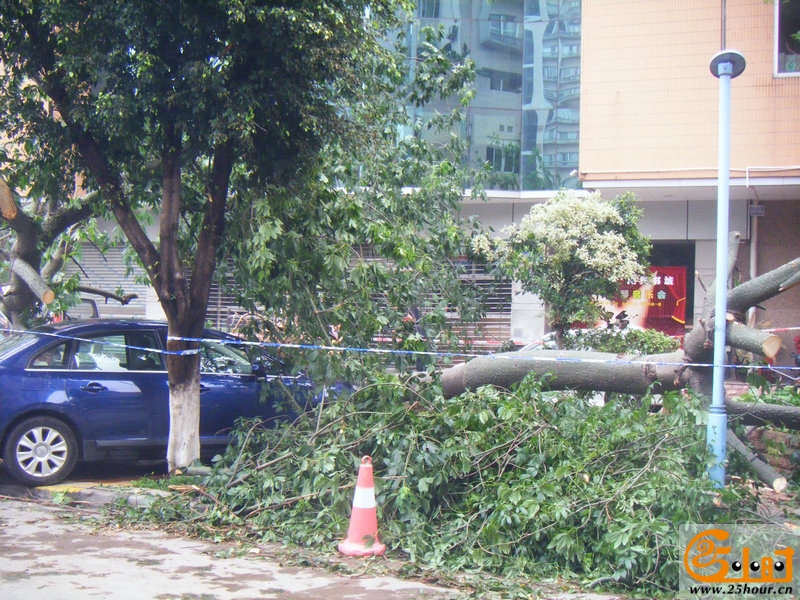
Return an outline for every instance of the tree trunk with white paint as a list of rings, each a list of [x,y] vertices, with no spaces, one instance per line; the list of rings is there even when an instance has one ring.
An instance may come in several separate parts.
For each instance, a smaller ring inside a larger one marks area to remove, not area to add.
[[[199,377],[185,385],[175,386],[170,386],[170,426],[167,455],[168,471],[173,472],[179,468],[188,466],[200,456],[199,429],[199,405],[200,390]]]
[[[178,353],[190,350],[186,343],[168,340],[168,351],[175,353],[167,355],[170,397],[169,402],[170,425],[167,452],[167,463],[169,472],[173,472],[177,469],[188,466],[200,457],[199,425],[200,421],[200,384],[199,355],[195,353]]]

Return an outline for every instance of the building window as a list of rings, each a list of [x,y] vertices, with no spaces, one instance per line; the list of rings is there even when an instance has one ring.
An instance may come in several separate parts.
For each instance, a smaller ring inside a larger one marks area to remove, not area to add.
[[[530,104],[533,102],[534,88],[534,82],[535,72],[534,67],[523,67],[523,87],[522,91],[523,97],[522,104]]]
[[[800,76],[800,0],[775,0],[775,41],[776,45],[775,52],[777,66],[776,70],[778,74],[783,74]]]
[[[578,152],[560,152],[556,154],[556,166],[561,167],[569,167],[578,164]]]
[[[492,146],[487,146],[486,153],[486,160],[491,166],[493,171],[508,173],[519,173],[519,154],[518,147],[514,145],[509,145],[504,147]]]
[[[522,150],[525,152],[531,152],[535,150],[537,144],[538,124],[538,115],[536,111],[532,110],[524,110],[523,115]]]
[[[525,16],[528,17],[541,17],[541,11],[540,0],[525,0],[524,6]]]
[[[419,18],[439,18],[439,0],[420,0],[418,4],[419,14]]]
[[[494,42],[504,46],[517,47],[520,41],[519,30],[519,24],[514,15],[500,14],[489,14],[489,31],[491,40]]]
[[[492,70],[488,70],[488,76],[490,80],[490,89],[505,92],[520,93],[522,85],[522,78],[520,74]]]
[[[575,66],[571,67],[561,68],[559,72],[560,78],[563,80],[567,80],[572,81],[580,79],[580,67]]]

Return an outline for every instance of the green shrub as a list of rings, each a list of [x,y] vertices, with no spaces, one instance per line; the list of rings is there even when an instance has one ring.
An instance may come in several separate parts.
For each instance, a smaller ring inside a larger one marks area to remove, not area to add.
[[[681,346],[679,341],[658,331],[650,329],[637,329],[597,328],[572,330],[569,335],[565,337],[565,349],[584,350],[594,350],[600,352],[625,353],[648,355],[675,351]]]

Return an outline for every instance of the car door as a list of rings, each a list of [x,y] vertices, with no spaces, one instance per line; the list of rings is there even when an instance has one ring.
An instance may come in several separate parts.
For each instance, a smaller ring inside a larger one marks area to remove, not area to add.
[[[38,351],[22,369],[9,369],[4,379],[3,400],[9,407],[16,406],[21,411],[39,403],[46,403],[50,405],[47,409],[52,409],[80,423],[80,418],[76,415],[65,394],[65,375],[69,341],[60,341]]]
[[[227,443],[230,431],[239,417],[256,417],[269,421],[281,416],[296,413],[289,401],[290,396],[303,405],[307,403],[313,394],[314,385],[304,376],[293,377],[285,373],[280,362],[256,348],[257,358],[253,357],[254,349],[232,340],[221,339],[217,340],[206,338],[201,343],[201,422],[200,426],[201,443],[220,445]],[[258,366],[254,373],[254,363]]]
[[[200,343],[200,427],[201,445],[222,446],[228,444],[230,432],[239,417],[261,417],[265,410],[260,401],[262,384],[253,370],[247,353],[239,346],[227,343],[221,339],[205,338]]]
[[[93,440],[99,449],[112,448],[133,450],[166,445],[168,426],[168,391],[167,376],[156,333],[152,331],[107,331],[85,335],[74,343],[69,365],[69,374],[66,385],[67,397],[81,414],[88,425],[87,438]]]

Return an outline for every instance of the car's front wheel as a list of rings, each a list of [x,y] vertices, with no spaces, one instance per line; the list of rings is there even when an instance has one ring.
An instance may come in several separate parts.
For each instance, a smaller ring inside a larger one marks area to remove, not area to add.
[[[35,486],[52,485],[65,479],[74,469],[78,456],[78,447],[76,437],[71,428],[61,420],[50,417],[42,416],[29,418],[19,423],[11,432],[6,441],[3,453],[3,457],[10,475],[16,479],[28,485]]]

